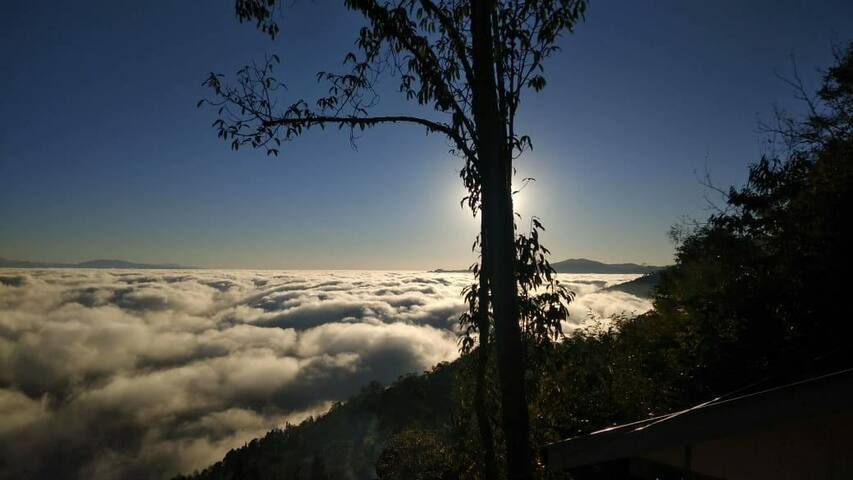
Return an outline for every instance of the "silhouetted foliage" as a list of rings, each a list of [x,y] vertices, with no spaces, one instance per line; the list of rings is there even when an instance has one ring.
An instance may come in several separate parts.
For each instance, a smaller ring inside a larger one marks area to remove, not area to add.
[[[797,88],[810,111],[803,120],[780,115],[774,127],[765,130],[783,143],[750,168],[747,185],[727,191],[727,205],[684,238],[678,248],[676,266],[664,274],[655,303],[655,314],[684,325],[680,340],[689,354],[683,374],[694,379],[693,387],[708,394],[723,392],[742,384],[747,379],[758,380],[817,362],[845,362],[848,358],[851,323],[845,319],[849,309],[843,301],[850,282],[844,281],[851,269],[853,181],[853,48],[838,53],[838,64],[827,71],[817,97],[812,99],[798,79],[789,82]]]
[[[376,471],[380,480],[455,480],[460,478],[453,462],[454,456],[445,440],[427,431],[405,430],[391,437],[377,461]]]

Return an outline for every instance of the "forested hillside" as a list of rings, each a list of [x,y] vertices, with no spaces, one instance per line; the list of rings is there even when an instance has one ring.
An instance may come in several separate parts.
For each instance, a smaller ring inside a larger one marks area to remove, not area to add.
[[[376,461],[389,438],[395,433],[407,429],[435,429],[447,423],[453,407],[451,392],[454,368],[448,364],[439,364],[432,371],[403,377],[387,388],[377,383],[370,384],[347,402],[335,404],[328,413],[316,418],[311,418],[298,425],[291,425],[271,431],[265,437],[254,440],[241,448],[230,451],[221,462],[191,476],[177,478],[216,479],[323,479],[374,478]]]

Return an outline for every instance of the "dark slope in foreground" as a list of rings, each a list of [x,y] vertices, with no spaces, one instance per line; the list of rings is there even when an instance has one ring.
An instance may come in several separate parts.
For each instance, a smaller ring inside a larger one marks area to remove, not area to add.
[[[244,446],[230,451],[223,460],[193,475],[176,477],[176,479],[212,480],[237,479],[311,479],[319,475],[318,469],[324,473],[318,478],[339,479],[372,479],[376,477],[374,470],[376,461],[386,442],[394,433],[411,428],[434,430],[447,422],[453,405],[451,388],[454,373],[458,367],[458,361],[451,364],[440,364],[430,372],[402,377],[387,389],[376,383],[369,384],[358,394],[346,402],[336,404],[328,413],[295,426],[269,432],[265,437],[253,440]]]

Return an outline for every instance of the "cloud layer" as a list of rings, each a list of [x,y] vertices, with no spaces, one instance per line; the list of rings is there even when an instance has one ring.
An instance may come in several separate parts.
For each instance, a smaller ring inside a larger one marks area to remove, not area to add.
[[[221,458],[226,451],[274,427],[324,411],[334,401],[344,399],[370,380],[389,382],[404,373],[420,371],[457,356],[455,321],[464,308],[459,292],[470,279],[467,274],[406,272],[190,271],[0,270],[0,478],[161,478],[203,467]],[[600,292],[601,288],[632,279],[634,275],[562,275],[562,279],[579,295],[571,307],[571,322],[585,321],[590,313],[603,316],[648,310],[649,302],[620,292]]]

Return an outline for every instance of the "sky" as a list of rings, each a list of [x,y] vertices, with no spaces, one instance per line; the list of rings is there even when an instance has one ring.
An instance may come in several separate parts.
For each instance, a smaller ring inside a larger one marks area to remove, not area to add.
[[[0,7],[0,258],[76,262],[100,257],[225,268],[320,268],[421,269],[466,267],[473,259],[470,247],[478,225],[458,204],[464,193],[458,174],[462,160],[448,155],[446,142],[415,127],[393,126],[366,131],[353,149],[346,134],[334,130],[312,132],[284,146],[278,159],[250,149],[232,152],[211,127],[216,111],[194,107],[207,93],[201,83],[210,71],[228,73],[274,52],[283,59],[277,75],[288,84],[287,98],[313,98],[324,92],[313,76],[319,70],[339,71],[361,20],[334,2],[295,2],[284,11],[281,36],[274,41],[235,19],[231,1],[87,2],[30,2],[11,0]],[[709,214],[700,180],[707,170],[717,185],[740,185],[762,152],[758,121],[771,119],[775,104],[796,112],[792,91],[775,75],[791,72],[792,54],[809,89],[818,88],[821,69],[832,63],[832,47],[849,41],[853,4],[848,1],[593,1],[585,22],[561,42],[563,51],[546,64],[547,87],[542,93],[525,95],[519,117],[520,130],[532,136],[535,147],[516,162],[520,177],[537,177],[516,199],[523,216],[539,215],[548,229],[543,239],[556,260],[576,257],[655,264],[671,263],[673,250],[666,231],[683,216],[701,219]],[[412,109],[394,95],[391,82],[375,112],[394,113]]]

